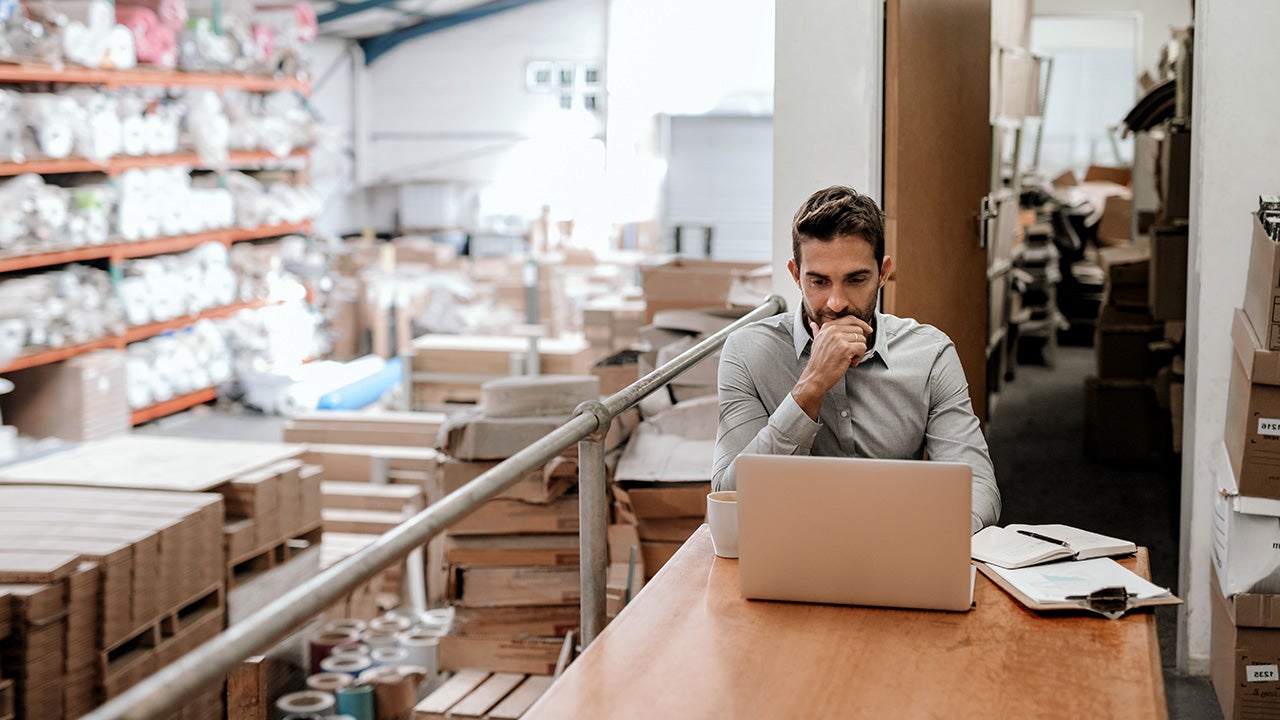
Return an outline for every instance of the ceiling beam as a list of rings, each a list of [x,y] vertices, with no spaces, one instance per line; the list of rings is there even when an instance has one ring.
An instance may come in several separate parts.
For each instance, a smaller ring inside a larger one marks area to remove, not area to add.
[[[539,1],[540,0],[489,0],[473,7],[447,14],[431,17],[423,21],[373,37],[361,38],[359,42],[364,52],[366,65],[372,64],[376,59],[405,41],[420,37]],[[381,3],[385,0],[363,0],[360,4]]]
[[[317,22],[321,25],[331,22],[371,9],[393,4],[397,0],[360,0],[355,2],[339,2],[335,8],[329,11],[319,14]]]

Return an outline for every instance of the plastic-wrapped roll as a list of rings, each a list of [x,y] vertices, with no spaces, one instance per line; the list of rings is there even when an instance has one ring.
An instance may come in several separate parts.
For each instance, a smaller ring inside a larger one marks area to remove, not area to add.
[[[133,69],[137,63],[134,35],[130,29],[122,25],[114,25],[108,35],[107,61],[110,66],[116,69]]]
[[[395,647],[397,644],[397,632],[392,630],[375,630],[371,629],[364,632],[361,636],[361,640],[375,651],[380,648],[389,647]]]
[[[25,125],[20,93],[7,90],[0,90],[0,161],[22,162],[25,156],[22,145],[23,130]]]
[[[186,0],[122,0],[117,3],[117,8],[124,6],[143,8],[149,9],[159,20],[161,24],[175,31],[181,31],[189,16]]]
[[[145,116],[145,126],[147,154],[157,155],[169,153],[168,136],[168,129],[164,115],[160,113],[152,113]]]
[[[69,97],[45,93],[27,93],[22,96],[23,110],[28,126],[32,128],[40,152],[51,158],[60,159],[70,156],[74,148],[74,127],[81,114],[78,105]]]
[[[147,123],[142,115],[126,115],[121,118],[121,147],[125,154],[132,156],[146,155],[147,139]]]
[[[286,694],[278,699],[276,705],[277,709],[283,713],[305,713],[326,714],[335,708],[336,704],[335,696],[329,693],[309,690]]]

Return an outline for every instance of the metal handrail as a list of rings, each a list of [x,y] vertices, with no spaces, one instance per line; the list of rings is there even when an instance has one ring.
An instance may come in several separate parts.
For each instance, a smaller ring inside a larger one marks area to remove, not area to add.
[[[608,399],[582,403],[571,420],[378,538],[373,543],[315,576],[85,716],[82,720],[147,719],[171,710],[226,676],[235,664],[269,646],[302,625],[338,599],[479,508],[486,501],[516,483],[523,474],[550,461],[574,443],[579,443],[579,484],[582,642],[585,648],[604,625],[607,564],[607,532],[608,510],[603,441],[612,419],[720,348],[734,329],[786,310],[785,299],[772,294],[758,307]]]

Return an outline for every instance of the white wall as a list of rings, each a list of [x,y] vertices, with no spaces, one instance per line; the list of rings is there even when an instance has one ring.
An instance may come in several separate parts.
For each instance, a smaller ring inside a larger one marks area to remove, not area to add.
[[[364,206],[349,152],[355,142],[355,96],[361,62],[359,48],[349,41],[336,38],[320,37],[315,44],[312,59],[312,93],[310,101],[322,124],[332,127],[332,142],[324,142],[314,150],[310,164],[313,184],[325,200],[323,212],[314,225],[320,232],[340,234],[359,230],[364,221]]]
[[[1210,516],[1212,512],[1214,447],[1222,442],[1231,356],[1230,330],[1233,308],[1242,305],[1251,234],[1251,211],[1256,210],[1258,195],[1280,192],[1280,136],[1274,121],[1280,114],[1280,96],[1257,92],[1258,80],[1280,64],[1280,45],[1274,42],[1274,29],[1280,26],[1280,5],[1272,0],[1199,0],[1197,7],[1194,70],[1187,337],[1187,370],[1183,474],[1183,520],[1179,594],[1186,602],[1179,626],[1179,665],[1194,673],[1206,672],[1209,649]]]
[[[526,65],[534,60],[593,61],[604,67],[607,0],[545,0],[409,41],[380,57],[370,66],[372,155],[370,181],[380,183],[420,180],[490,182],[503,172],[502,159],[522,142],[563,127],[566,121],[554,94],[529,92],[525,84]],[[586,135],[599,134],[604,130],[598,114],[585,130]]]
[[[1106,14],[1124,12],[1139,12],[1142,18],[1139,71],[1155,67],[1160,48],[1170,37],[1170,27],[1184,27],[1191,22],[1191,0],[1033,0],[1033,14],[1041,15]]]
[[[794,308],[800,294],[783,261],[791,257],[790,222],[799,205],[816,190],[832,184],[846,184],[869,194],[882,204],[883,3],[872,0],[833,2],[829,0],[788,0],[780,2],[775,22],[773,246],[774,288]]]

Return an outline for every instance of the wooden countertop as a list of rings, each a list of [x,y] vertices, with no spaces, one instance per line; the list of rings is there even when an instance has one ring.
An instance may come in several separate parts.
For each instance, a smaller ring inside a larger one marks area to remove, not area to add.
[[[526,715],[526,720],[576,718],[931,718],[1167,718],[1167,711],[1154,614],[1149,607],[1114,621],[1086,613],[1037,614],[1017,602],[979,573],[975,584],[975,609],[964,614],[743,600],[739,592],[737,561],[715,557],[704,524]],[[1122,563],[1149,578],[1146,551],[1141,548],[1137,557]]]

